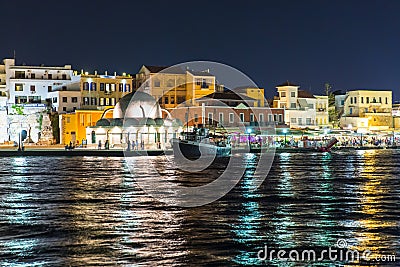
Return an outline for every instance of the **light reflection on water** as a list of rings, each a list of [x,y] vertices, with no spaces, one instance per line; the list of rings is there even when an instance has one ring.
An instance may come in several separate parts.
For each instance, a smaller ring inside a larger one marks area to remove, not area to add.
[[[255,166],[259,164],[257,156],[249,154],[242,156],[247,169],[241,182],[234,190],[217,202],[202,207],[187,209],[168,206],[151,198],[139,189],[122,158],[85,157],[77,158],[62,157],[58,158],[2,158],[0,165],[0,263],[5,266],[129,266],[133,264],[140,266],[190,266],[208,265],[223,266],[248,265],[293,266],[297,265],[277,261],[260,263],[256,253],[266,245],[277,248],[327,248],[334,245],[339,238],[345,238],[352,248],[361,250],[368,249],[400,255],[399,231],[400,219],[398,208],[400,197],[399,167],[400,153],[394,150],[343,152],[303,154],[299,153],[278,153],[269,175],[259,190],[251,191]],[[141,176],[150,176],[149,164],[153,163],[157,170],[161,170],[166,179],[180,183],[193,179],[198,183],[203,179],[210,179],[197,174],[189,175],[173,168],[171,162],[161,157],[135,158],[135,163]],[[221,169],[208,169],[207,176],[220,173]],[[324,262],[321,266],[330,266],[332,262]]]

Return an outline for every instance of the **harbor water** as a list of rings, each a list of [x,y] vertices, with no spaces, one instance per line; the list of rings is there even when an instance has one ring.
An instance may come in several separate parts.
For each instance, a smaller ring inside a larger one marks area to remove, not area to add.
[[[331,266],[335,264],[347,264],[344,260],[333,261],[326,257],[317,262],[306,262],[284,261],[275,257],[264,259],[259,252],[267,247],[277,249],[313,249],[318,251],[345,244],[349,248],[360,251],[370,250],[375,255],[397,255],[396,262],[388,262],[387,266],[400,265],[400,150],[382,150],[336,151],[330,153],[277,153],[270,172],[262,185],[255,191],[249,190],[256,165],[260,163],[256,154],[242,154],[246,169],[244,176],[235,188],[219,200],[204,206],[192,208],[172,207],[149,196],[137,185],[123,157],[20,157],[0,158],[0,266],[243,266],[302,266],[306,265]],[[182,172],[174,167],[170,160],[171,156],[135,157],[135,167],[139,170],[136,174],[145,178],[149,164],[157,165],[163,179],[169,179],[178,183],[192,182],[198,184],[209,182],[210,177],[217,176],[222,171],[220,167],[210,168],[201,173]],[[362,261],[353,264],[364,265]]]

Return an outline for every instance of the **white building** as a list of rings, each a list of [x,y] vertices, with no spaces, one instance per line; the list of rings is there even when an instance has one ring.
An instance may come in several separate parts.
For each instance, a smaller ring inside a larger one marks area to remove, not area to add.
[[[70,65],[66,65],[62,67],[36,66],[15,66],[15,59],[4,59],[5,66],[6,78],[6,90],[8,94],[8,107],[17,104],[31,104],[28,106],[41,107],[45,109],[47,103],[46,100],[50,100],[48,94],[56,87],[64,86],[72,81],[73,77],[73,72]]]
[[[328,101],[328,96],[324,96],[314,95],[314,96],[316,99],[316,124],[319,126],[327,126],[329,123]]]
[[[81,107],[81,102],[82,96],[81,98],[80,82],[75,82],[62,86],[54,87],[53,91],[48,93],[48,97],[51,101],[52,105],[52,110],[59,113],[72,112]]]
[[[316,119],[316,108],[317,100],[315,96],[308,92],[303,90],[299,90],[299,86],[287,82],[283,84],[276,87],[278,92],[278,97],[275,97],[273,104],[273,108],[284,108],[285,110],[284,120],[286,124],[290,126],[290,128],[317,128]]]

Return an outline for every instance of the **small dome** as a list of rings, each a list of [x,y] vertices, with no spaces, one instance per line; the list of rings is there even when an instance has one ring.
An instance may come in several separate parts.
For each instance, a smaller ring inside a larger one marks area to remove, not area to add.
[[[135,126],[139,125],[139,121],[137,119],[133,118],[129,118],[125,119],[123,123],[124,127],[128,127]]]
[[[115,119],[111,119],[110,122],[110,126],[118,126],[122,127],[123,125],[123,120],[118,118],[113,118]]]
[[[156,125],[159,126],[163,126],[164,124],[164,119],[160,118],[156,118],[155,121]]]
[[[108,119],[102,118],[104,119],[101,119],[96,122],[96,126],[110,126],[110,121]]]

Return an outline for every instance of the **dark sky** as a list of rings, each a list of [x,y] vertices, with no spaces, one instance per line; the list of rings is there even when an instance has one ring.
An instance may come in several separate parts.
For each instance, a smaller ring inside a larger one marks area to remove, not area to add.
[[[0,8],[2,19],[0,30],[0,58],[12,57],[15,48],[17,63],[55,65],[72,64],[74,69],[136,73],[142,64],[155,65],[170,65],[193,60],[209,60],[227,64],[244,72],[268,91],[267,96],[275,94],[275,86],[287,80],[292,81],[315,93],[322,93],[325,81],[331,83],[334,90],[369,89],[393,89],[395,100],[400,100],[400,1],[358,1],[344,0],[326,1],[322,0],[312,1],[241,1],[239,5],[229,1],[119,1],[52,1],[1,1]]]

